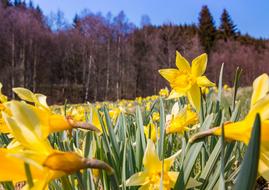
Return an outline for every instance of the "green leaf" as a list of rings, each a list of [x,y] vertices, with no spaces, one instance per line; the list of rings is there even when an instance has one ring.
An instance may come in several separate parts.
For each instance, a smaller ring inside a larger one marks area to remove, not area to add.
[[[219,106],[221,104],[221,100],[222,90],[222,83],[223,75],[224,63],[222,63],[222,64],[219,77],[218,90],[218,95],[217,99],[219,103]]]
[[[158,148],[159,157],[161,160],[164,159],[164,153],[163,155],[164,150],[164,146],[165,130],[165,122],[164,107],[162,98],[160,98],[160,138],[158,142],[159,147],[158,145],[159,150]]]
[[[145,139],[144,130],[143,120],[140,108],[141,107],[137,106],[136,111],[136,122],[138,126],[138,127],[140,130],[141,140],[143,151],[143,153],[146,147],[146,143]]]
[[[239,85],[239,81],[242,71],[243,70],[237,67],[235,76],[234,80],[233,93],[232,109],[233,110],[235,109],[235,105],[237,93]]]
[[[30,189],[32,188],[34,184],[33,185],[33,180],[31,172],[30,167],[28,163],[24,163],[24,166],[27,179],[27,182]]]
[[[191,146],[188,150],[189,142],[186,149],[187,149],[187,151],[186,156],[183,163],[183,168],[181,168],[180,173],[177,179],[174,189],[185,189],[191,176],[192,171],[198,156],[199,156],[200,153],[204,143],[204,141],[200,141],[196,143],[191,145]],[[208,115],[201,127],[202,130],[207,130],[211,126],[213,119],[213,115]]]
[[[256,181],[258,166],[260,149],[260,145],[261,125],[260,117],[257,113],[255,120],[252,131],[251,139],[250,139],[248,147],[246,152],[244,158],[240,171],[239,175],[236,181],[235,190],[243,190],[241,189],[248,190],[253,190],[255,185]]]

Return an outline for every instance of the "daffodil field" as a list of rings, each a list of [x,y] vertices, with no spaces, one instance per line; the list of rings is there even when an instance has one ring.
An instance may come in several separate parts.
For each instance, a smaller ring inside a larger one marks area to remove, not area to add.
[[[15,189],[38,190],[48,189],[55,190],[118,190],[142,190],[197,189],[201,190],[224,189],[249,190],[259,187],[261,178],[265,184],[269,179],[269,78],[267,74],[259,75],[253,82],[253,88],[239,88],[241,69],[235,71],[233,87],[228,87],[222,79],[225,74],[225,64],[221,68],[218,82],[213,83],[205,75],[207,64],[207,54],[201,54],[190,63],[176,51],[176,68],[163,69],[159,71],[160,75],[170,83],[171,92],[167,88],[161,89],[158,95],[143,98],[139,97],[134,100],[119,100],[115,102],[99,102],[74,105],[70,104],[48,106],[45,95],[33,92],[24,88],[13,88],[14,93],[18,96],[16,100],[9,99],[1,92],[0,99],[1,103],[0,132],[0,189],[11,190]]]

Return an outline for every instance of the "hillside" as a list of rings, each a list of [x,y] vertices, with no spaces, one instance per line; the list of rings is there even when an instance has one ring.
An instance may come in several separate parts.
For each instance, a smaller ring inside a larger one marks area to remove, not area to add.
[[[238,29],[231,33],[226,33],[219,27],[214,26],[213,39],[209,49],[202,44],[201,35],[202,11],[199,17],[201,25],[187,25],[165,24],[161,26],[154,26],[148,23],[142,27],[138,27],[129,22],[126,15],[122,12],[114,17],[110,15],[105,16],[88,12],[76,16],[72,25],[65,25],[61,14],[57,14],[54,19],[44,16],[40,8],[25,4],[7,5],[2,4],[0,11],[0,81],[5,85],[4,92],[11,97],[14,96],[10,89],[16,86],[23,86],[37,92],[41,92],[48,95],[50,103],[62,103],[65,98],[74,103],[79,102],[123,99],[129,99],[139,96],[145,96],[156,94],[163,86],[168,86],[157,72],[161,68],[175,67],[175,51],[178,50],[184,56],[191,60],[205,51],[209,53],[207,74],[212,81],[217,81],[221,64],[225,62],[225,72],[230,74],[224,76],[224,82],[231,85],[236,67],[243,68],[243,74],[241,80],[241,85],[250,85],[254,77],[264,72],[269,72],[268,62],[269,58],[269,44],[268,40],[252,38],[248,35],[241,35]],[[207,29],[202,34],[212,35]]]

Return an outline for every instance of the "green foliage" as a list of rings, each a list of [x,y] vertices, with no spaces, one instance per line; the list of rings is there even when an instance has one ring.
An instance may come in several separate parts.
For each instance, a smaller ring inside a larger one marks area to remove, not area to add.
[[[214,21],[212,16],[207,6],[203,6],[201,11],[199,15],[199,24],[198,28],[200,41],[203,48],[204,48],[205,52],[210,53],[210,51],[213,46],[216,36],[216,29]]]
[[[219,28],[219,36],[220,38],[225,40],[225,41],[229,38],[235,37],[237,31],[236,26],[233,22],[231,18],[231,17],[226,9],[224,9],[222,14],[221,17],[221,22]]]
[[[236,181],[235,190],[242,190],[240,189],[249,190],[253,190],[255,186],[258,168],[259,158],[260,147],[261,129],[261,124],[260,117],[261,116],[257,115],[254,123],[251,137],[246,153],[244,157],[244,160],[241,167],[239,175]]]

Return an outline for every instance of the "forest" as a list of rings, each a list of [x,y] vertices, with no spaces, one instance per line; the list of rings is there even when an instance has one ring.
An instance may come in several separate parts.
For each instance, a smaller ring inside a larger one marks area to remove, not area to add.
[[[19,0],[12,2],[8,0],[0,0],[0,80],[4,85],[3,92],[11,98],[16,97],[10,89],[20,86],[30,89],[34,92],[47,93],[50,103],[62,103],[65,99],[73,103],[92,101],[127,99],[155,94],[162,88],[169,85],[161,77],[158,73],[159,69],[174,67],[176,50],[189,60],[205,52],[209,55],[207,75],[211,81],[218,81],[219,71],[222,63],[226,64],[224,68],[226,74],[223,79],[224,83],[231,84],[236,68],[240,67],[243,71],[241,85],[249,86],[257,75],[269,71],[268,63],[269,59],[269,43],[267,39],[257,39],[247,34],[242,35],[226,9],[220,16],[220,26],[216,25],[208,6],[203,6],[197,18],[197,24],[183,25],[168,23],[158,26],[151,24],[149,17],[145,15],[141,19],[141,25],[137,26],[128,20],[128,16],[122,11],[115,16],[110,13],[106,15],[85,10],[75,16],[71,24],[66,23],[63,13],[59,11],[53,15],[44,15],[41,8],[31,2],[27,3]]]

